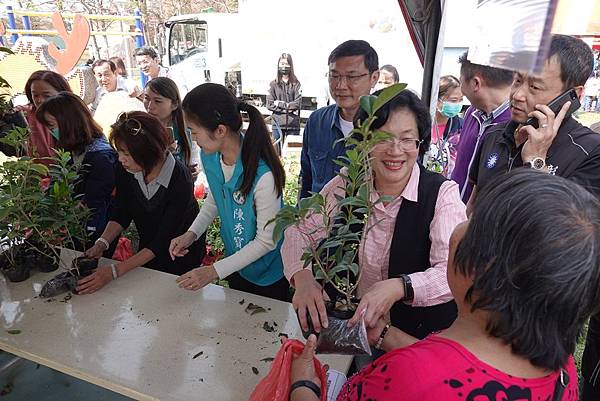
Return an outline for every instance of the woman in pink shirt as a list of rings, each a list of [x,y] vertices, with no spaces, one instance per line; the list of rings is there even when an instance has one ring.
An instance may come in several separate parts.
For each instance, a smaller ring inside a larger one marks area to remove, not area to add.
[[[379,144],[373,149],[372,162],[374,177],[373,183],[377,193],[373,193],[373,202],[383,195],[393,198],[391,202],[378,202],[367,224],[373,226],[361,241],[358,262],[361,272],[357,296],[362,299],[357,312],[366,311],[365,318],[368,325],[375,325],[379,318],[389,314],[393,325],[418,338],[423,338],[431,332],[447,328],[456,317],[456,308],[447,284],[446,273],[449,237],[455,226],[466,219],[465,208],[460,199],[457,184],[436,173],[429,172],[415,162],[429,146],[431,123],[427,106],[411,92],[405,89],[379,110],[372,128],[391,133],[392,139]],[[285,232],[282,253],[285,275],[296,289],[293,304],[298,313],[301,326],[306,331],[308,327],[306,315],[310,316],[316,331],[328,325],[321,285],[316,281],[310,268],[304,270],[301,256],[307,244],[302,232],[311,232],[316,241],[328,234],[322,228],[322,216],[311,215],[299,227],[291,226]],[[320,192],[333,205],[336,195],[342,195],[343,180],[337,175]],[[358,113],[357,119],[365,120],[366,114]]]
[[[386,354],[348,380],[337,397],[338,401],[378,400],[383,401],[497,401],[578,401],[577,373],[572,355],[584,324],[600,303],[600,203],[594,196],[572,181],[520,167],[506,176],[498,177],[478,201],[470,221],[462,223],[455,229],[450,242],[448,281],[458,307],[458,317],[448,330],[419,341],[394,327],[384,331],[385,321],[381,320],[369,333],[370,340],[381,344]],[[321,385],[315,375],[313,362],[315,337],[310,336],[304,351],[292,364],[291,375],[292,389],[290,401],[315,401]]]
[[[22,110],[26,113],[26,117],[30,131],[27,153],[31,157],[39,158],[38,162],[49,165],[52,161],[44,158],[53,157],[54,153],[53,149],[56,145],[56,138],[53,137],[48,128],[39,122],[36,117],[36,110],[46,99],[55,95],[63,91],[72,92],[70,86],[63,76],[53,71],[40,70],[32,73],[25,85],[25,93],[30,103]]]

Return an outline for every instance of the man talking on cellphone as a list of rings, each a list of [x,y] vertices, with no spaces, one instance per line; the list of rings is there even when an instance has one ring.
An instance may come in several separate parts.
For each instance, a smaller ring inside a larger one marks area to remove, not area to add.
[[[566,92],[574,89],[578,98],[582,98],[584,86],[593,69],[593,55],[589,46],[579,39],[563,35],[553,35],[548,56],[541,74],[537,76],[515,73],[510,95],[511,121],[494,127],[483,142],[474,160],[469,177],[475,185],[467,207],[468,215],[477,199],[477,192],[494,177],[520,167],[531,168],[544,173],[561,176],[576,182],[600,198],[600,135],[580,124],[567,112],[573,102],[567,102],[555,113],[546,105]],[[584,381],[582,401],[600,400],[600,316],[600,312],[590,319],[582,369]],[[542,233],[531,241],[557,240],[544,238]],[[526,123],[532,117],[536,118],[537,128]],[[548,210],[540,212],[552,213],[552,205],[548,205]]]
[[[467,211],[468,215],[476,199],[478,191],[497,175],[506,173],[517,167],[526,167],[571,179],[586,187],[590,191],[600,198],[600,136],[588,128],[580,124],[567,112],[573,102],[567,102],[555,113],[546,105],[567,91],[574,90],[578,99],[582,96],[585,84],[592,71],[593,65],[593,55],[589,46],[581,40],[570,36],[560,35],[552,35],[550,50],[540,75],[536,76],[515,72],[510,94],[511,121],[498,125],[491,130],[476,154],[468,177],[475,186],[469,201]],[[526,124],[531,117],[536,118],[538,127]]]

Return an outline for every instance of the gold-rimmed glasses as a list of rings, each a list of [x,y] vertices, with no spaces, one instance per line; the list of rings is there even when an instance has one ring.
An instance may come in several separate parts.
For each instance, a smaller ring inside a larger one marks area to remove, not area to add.
[[[388,147],[397,146],[401,151],[408,152],[417,150],[420,146],[423,141],[418,139],[406,138],[397,138],[393,137],[382,141],[380,144]]]
[[[124,125],[130,135],[135,136],[142,132],[143,127],[139,120],[132,117],[129,117],[127,112],[121,112],[117,118],[117,122]]]

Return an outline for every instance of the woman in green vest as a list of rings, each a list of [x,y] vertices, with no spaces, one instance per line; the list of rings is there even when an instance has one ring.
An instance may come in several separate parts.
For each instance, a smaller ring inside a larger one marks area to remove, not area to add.
[[[184,117],[187,129],[191,131],[192,138],[201,147],[201,159],[208,181],[210,192],[195,220],[187,232],[171,241],[170,252],[172,259],[186,255],[188,246],[204,233],[215,217],[220,217],[222,238],[225,246],[225,258],[211,265],[201,266],[180,276],[177,280],[180,287],[189,290],[197,290],[217,279],[227,279],[231,288],[277,299],[287,301],[289,286],[284,276],[280,252],[280,243],[273,242],[273,225],[266,225],[276,214],[282,205],[282,196],[285,179],[285,172],[272,144],[270,136],[261,114],[255,107],[239,101],[222,85],[207,83],[197,87],[187,94],[183,102]],[[247,113],[250,121],[248,129],[242,134],[242,112]]]

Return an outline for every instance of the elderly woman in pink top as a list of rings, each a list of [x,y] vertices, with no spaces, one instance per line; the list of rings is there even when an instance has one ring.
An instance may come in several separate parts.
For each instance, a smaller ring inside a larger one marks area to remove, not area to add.
[[[359,252],[360,280],[358,284],[358,296],[361,300],[353,320],[363,313],[368,326],[374,326],[381,317],[390,318],[393,326],[416,338],[423,338],[432,332],[447,328],[455,320],[457,311],[446,278],[449,238],[454,228],[466,219],[465,208],[460,198],[457,184],[436,173],[428,172],[416,161],[429,146],[431,121],[427,107],[410,91],[404,90],[379,110],[373,128],[389,133],[393,137],[373,148],[374,200],[380,196],[388,196],[394,200],[377,203],[368,224],[374,224],[360,244],[363,250]],[[301,256],[306,245],[297,227],[292,226],[286,230],[282,250],[285,276],[296,289],[292,304],[298,313],[301,327],[308,330],[307,315],[311,318],[316,332],[328,324],[323,293],[310,268],[304,269]],[[342,180],[339,176],[333,178],[320,192],[334,203],[336,194],[342,194]],[[301,230],[305,232],[318,228],[322,220],[320,216],[313,215],[304,221]],[[322,238],[328,233],[321,231],[316,234]],[[365,119],[366,115],[358,114],[357,119]]]

